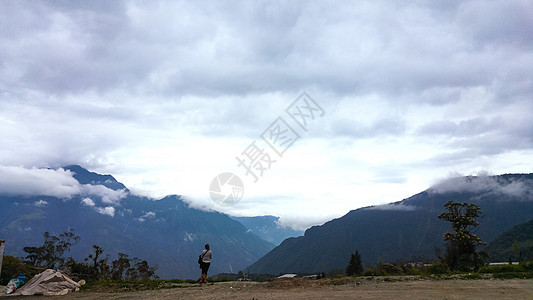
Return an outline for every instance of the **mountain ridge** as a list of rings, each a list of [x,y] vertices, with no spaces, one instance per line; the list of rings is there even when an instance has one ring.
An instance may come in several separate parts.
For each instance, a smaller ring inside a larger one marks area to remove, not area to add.
[[[486,242],[490,242],[505,230],[515,225],[530,219],[533,214],[533,173],[529,174],[507,174],[496,176],[454,178],[400,201],[383,205],[365,207],[350,211],[342,217],[331,220],[319,226],[314,226],[305,231],[303,236],[286,240],[246,269],[250,272],[275,274],[284,273],[303,273],[326,272],[332,269],[344,269],[351,254],[358,250],[365,264],[375,264],[379,261],[392,262],[399,260],[431,260],[435,255],[435,248],[444,249],[443,234],[451,229],[448,223],[437,218],[439,214],[445,211],[444,204],[449,200],[479,204],[484,213],[478,228],[473,231]]]

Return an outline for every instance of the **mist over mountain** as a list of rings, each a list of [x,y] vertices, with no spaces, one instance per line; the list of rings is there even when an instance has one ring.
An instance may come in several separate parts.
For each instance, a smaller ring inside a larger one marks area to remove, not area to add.
[[[280,218],[275,216],[259,216],[255,217],[232,217],[233,219],[238,221],[246,227],[250,229],[250,231],[263,239],[272,243],[278,245],[284,240],[289,237],[294,237],[303,235],[304,231],[302,230],[295,230],[289,227],[280,226],[279,221]]]
[[[362,208],[351,211],[343,217],[332,220],[320,226],[315,226],[305,231],[304,236],[288,239],[275,248],[248,268],[251,273],[268,273],[273,274],[293,272],[307,273],[316,272],[326,272],[333,269],[346,267],[350,254],[358,250],[361,255],[364,264],[376,264],[380,259],[384,262],[394,262],[398,260],[432,260],[435,256],[435,247],[444,250],[443,234],[451,230],[449,222],[438,219],[438,215],[445,211],[444,204],[448,201],[475,203],[481,207],[483,215],[475,232],[483,241],[489,243],[501,234],[514,226],[525,222],[533,218],[533,174],[508,174],[499,176],[489,176],[450,178],[425,191],[399,202]]]
[[[152,265],[158,265],[157,274],[163,278],[197,278],[199,274],[197,259],[205,243],[209,243],[213,252],[213,264],[210,270],[210,275],[225,272],[238,272],[255,261],[275,246],[270,242],[263,240],[237,221],[224,214],[213,211],[204,211],[192,208],[177,195],[171,195],[159,200],[137,196],[130,193],[125,186],[110,175],[102,175],[91,172],[79,166],[68,166],[63,169],[55,170],[37,169],[30,172],[11,170],[12,177],[26,178],[27,182],[24,186],[17,185],[13,179],[8,192],[2,190],[0,197],[0,238],[6,239],[6,255],[24,256],[23,246],[41,246],[45,230],[57,235],[71,228],[81,237],[81,241],[73,247],[69,255],[81,260],[88,255],[93,244],[99,244],[113,260],[119,252],[146,260]],[[35,191],[38,195],[23,193],[24,189],[31,190],[34,186],[38,186]],[[43,180],[52,177],[56,179]]]

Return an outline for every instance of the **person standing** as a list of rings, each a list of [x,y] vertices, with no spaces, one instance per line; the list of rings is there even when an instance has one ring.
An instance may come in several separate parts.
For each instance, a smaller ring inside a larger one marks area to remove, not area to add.
[[[202,261],[201,266],[202,271],[201,276],[200,283],[207,283],[207,272],[210,266],[210,263],[212,259],[212,251],[211,253],[210,248],[209,244],[205,244],[205,250],[202,251],[201,257]]]

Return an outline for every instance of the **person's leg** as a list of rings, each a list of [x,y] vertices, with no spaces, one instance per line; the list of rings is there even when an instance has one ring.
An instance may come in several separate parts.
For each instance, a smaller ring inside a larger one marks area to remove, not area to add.
[[[205,266],[205,271],[203,273],[205,274],[205,278],[204,282],[207,283],[207,273],[210,266],[210,263],[206,263]]]

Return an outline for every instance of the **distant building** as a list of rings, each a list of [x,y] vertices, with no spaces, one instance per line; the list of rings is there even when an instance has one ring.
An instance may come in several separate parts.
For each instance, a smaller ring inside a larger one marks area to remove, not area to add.
[[[506,262],[493,262],[489,263],[489,266],[502,265],[506,265],[510,264],[515,265],[519,265],[519,262],[510,262],[512,263]]]
[[[297,274],[285,274],[283,275],[282,275],[276,278],[293,278],[297,277]]]

